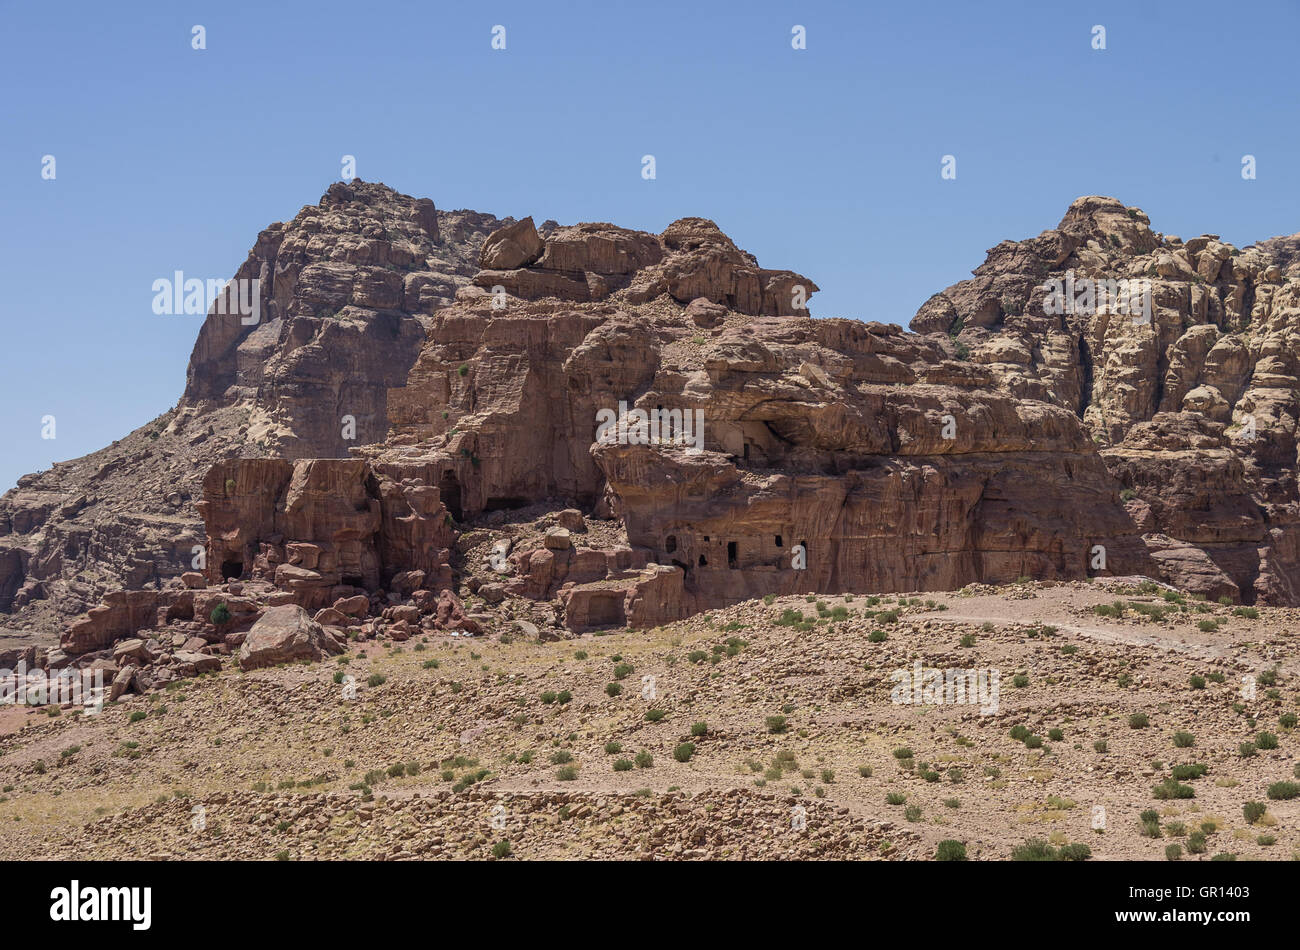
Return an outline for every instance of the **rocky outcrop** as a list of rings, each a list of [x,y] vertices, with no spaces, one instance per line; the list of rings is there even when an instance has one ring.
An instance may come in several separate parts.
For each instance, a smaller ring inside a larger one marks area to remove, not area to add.
[[[530,299],[552,298],[581,302],[597,302],[626,289],[625,299],[638,304],[666,294],[681,304],[701,298],[740,313],[780,315],[807,313],[807,300],[818,288],[810,280],[790,271],[761,269],[753,256],[739,249],[713,222],[702,218],[679,219],[657,236],[604,223],[587,223],[551,230],[543,243],[529,218],[494,233],[484,245],[480,271],[473,280],[480,288],[500,288],[510,295]]]
[[[252,302],[252,284],[230,284],[204,320],[188,366],[184,393],[177,407],[100,451],[25,477],[0,502],[0,610],[4,625],[51,633],[113,589],[157,587],[193,567],[205,540],[197,508],[203,476],[213,463],[232,458],[283,458],[347,457],[350,446],[386,437],[388,389],[401,385],[423,344],[429,316],[471,282],[485,237],[504,223],[493,216],[471,211],[439,211],[429,199],[415,199],[378,184],[355,181],[332,185],[317,205],[305,207],[290,222],[272,224],[259,235],[234,281],[257,281],[258,320],[229,306],[232,295]]]
[[[1163,577],[1176,586],[1218,597],[1283,604],[1300,603],[1296,446],[1300,416],[1300,268],[1297,264],[1300,236],[1273,239],[1241,250],[1211,234],[1185,240],[1152,231],[1146,214],[1110,198],[1092,196],[1075,201],[1057,228],[1027,241],[1001,243],[973,276],[926,301],[911,326],[989,372],[1001,392],[1055,404],[1077,413],[1099,447],[1102,460],[1120,485]],[[1109,294],[1095,293],[1110,282],[1140,286],[1148,300],[1146,313],[1126,313]],[[1066,288],[1072,307],[1052,306],[1053,281]]]
[[[266,581],[293,594],[296,604],[318,610],[397,582],[404,595],[423,585],[435,590],[450,585],[449,553],[454,537],[446,509],[439,501],[437,490],[421,479],[429,473],[420,466],[386,465],[381,472],[359,459],[277,460],[233,460],[214,466],[204,479],[204,500],[198,504],[208,534],[207,577],[213,584],[239,578]],[[409,584],[410,572],[420,572],[417,584]]]
[[[1149,573],[1186,590],[1245,602],[1300,603],[1300,516],[1296,480],[1300,390],[1300,242],[1290,237],[1239,250],[1209,234],[1185,241],[1153,231],[1145,214],[1107,197],[1079,198],[1054,230],[994,247],[971,277],[928,299],[911,327],[808,316],[812,282],[791,271],[765,269],[705,218],[679,219],[658,235],[600,223],[565,226],[446,213],[377,185],[334,185],[319,206],[264,232],[240,275],[261,280],[264,322],[252,328],[211,313],[196,346],[185,399],[155,437],[125,443],[91,475],[27,477],[0,511],[0,596],[30,612],[41,596],[65,597],[74,565],[88,559],[129,573],[129,592],[80,622],[68,648],[97,648],[149,621],[204,624],[213,599],[258,589],[239,622],[289,603],[315,613],[326,628],[403,638],[419,629],[479,633],[503,615],[522,631],[561,622],[571,630],[651,624],[754,597],[809,592],[942,590],[983,582]],[[149,539],[147,555],[126,541],[68,532],[79,521]],[[121,484],[171,500],[123,509]],[[156,600],[132,608],[130,598],[150,584]],[[189,594],[193,621],[174,615]]]

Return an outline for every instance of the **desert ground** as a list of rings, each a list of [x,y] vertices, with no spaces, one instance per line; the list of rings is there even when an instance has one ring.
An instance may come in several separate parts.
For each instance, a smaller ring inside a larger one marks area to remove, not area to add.
[[[968,859],[1289,859],[1300,856],[1296,632],[1300,609],[1214,604],[1135,577],[1082,582],[975,585],[953,593],[809,595],[751,601],[652,629],[603,631],[551,643],[523,637],[508,623],[475,638],[425,632],[405,642],[353,641],[342,657],[244,672],[228,657],[220,670],[107,705],[97,715],[60,707],[4,707],[0,717],[0,856],[9,859],[777,859],[930,860],[964,852]],[[997,671],[996,711],[970,702],[896,702],[894,671],[914,669]]]

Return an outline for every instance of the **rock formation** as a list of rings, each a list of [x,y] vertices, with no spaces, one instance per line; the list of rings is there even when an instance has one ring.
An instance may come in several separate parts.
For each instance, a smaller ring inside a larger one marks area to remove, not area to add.
[[[214,462],[235,457],[280,458],[347,457],[349,446],[385,438],[387,389],[401,385],[422,344],[430,316],[475,275],[482,241],[504,222],[476,211],[437,211],[430,199],[413,199],[381,185],[356,181],[332,185],[317,205],[303,208],[291,222],[273,224],[261,233],[234,279],[259,282],[259,322],[245,324],[230,306],[213,306],[202,326],[190,360],[185,391],[178,406],[102,450],[19,479],[18,487],[0,499],[0,613],[2,625],[50,633],[112,589],[154,587],[191,569],[205,538],[196,506],[203,476]]]
[[[189,442],[183,455],[155,455],[149,433],[57,472],[27,477],[0,514],[0,590],[16,608],[43,592],[75,605],[109,585],[71,581],[86,558],[126,586],[66,631],[59,654],[87,658],[144,629],[183,653],[230,652],[267,610],[295,605],[332,638],[496,631],[548,638],[599,627],[651,625],[768,594],[949,590],[977,582],[1148,574],[1192,592],[1244,602],[1300,603],[1300,552],[1295,491],[1300,257],[1294,237],[1239,250],[1209,235],[1185,241],[1153,232],[1144,213],[1108,198],[1079,198],[1055,230],[993,248],[973,276],[928,299],[905,331],[896,325],[810,317],[811,280],[789,271],[764,269],[709,220],[682,218],[657,235],[603,224],[555,225],[443,212],[374,184],[333,185],[319,206],[264,232],[238,276],[261,281],[263,322],[254,327],[211,313],[194,350],[185,397],[156,434],[162,451]],[[108,495],[116,503],[71,533]],[[181,578],[200,543],[202,568]]]

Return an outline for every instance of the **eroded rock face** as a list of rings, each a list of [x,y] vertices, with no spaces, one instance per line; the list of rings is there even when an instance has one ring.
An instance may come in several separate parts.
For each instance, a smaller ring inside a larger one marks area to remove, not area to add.
[[[426,323],[475,275],[483,239],[506,222],[474,211],[438,211],[431,200],[410,198],[380,184],[355,181],[332,185],[317,205],[305,207],[290,222],[272,224],[259,235],[235,280],[258,281],[259,322],[245,324],[232,307],[213,307],[200,328],[178,406],[103,450],[20,479],[18,487],[0,499],[0,610],[4,626],[51,633],[113,589],[155,587],[193,567],[205,541],[197,508],[203,476],[214,462],[230,458],[282,458],[347,457],[350,446],[385,438],[388,389],[401,385],[424,343]]]
[[[1115,200],[1096,196],[1077,199],[1057,228],[1027,241],[1000,243],[969,279],[928,300],[912,321],[912,327],[990,371],[993,385],[1003,392],[1055,404],[1079,414],[1140,521],[1148,546],[1167,580],[1179,587],[1211,595],[1284,604],[1300,603],[1296,484],[1297,422],[1300,418],[1300,271],[1294,235],[1238,250],[1212,234],[1185,240],[1152,232],[1146,215]],[[1102,303],[1053,314],[1046,284],[1069,277],[1076,282],[1145,281],[1150,289],[1150,311],[1139,320]]]
[[[1288,237],[1239,251],[1211,234],[1185,241],[1153,232],[1144,213],[1106,197],[1079,198],[1054,230],[994,247],[972,277],[925,301],[906,332],[894,325],[807,316],[812,282],[790,271],[764,269],[707,219],[679,219],[657,235],[599,223],[567,226],[450,215],[376,185],[335,185],[319,206],[263,233],[242,274],[263,279],[263,324],[242,330],[211,314],[195,350],[186,398],[153,441],[133,436],[95,469],[26,478],[0,511],[0,598],[27,605],[67,595],[76,566],[91,560],[124,571],[121,551],[131,552],[129,589],[190,569],[195,546],[207,552],[206,576],[158,593],[192,598],[190,608],[157,601],[151,610],[193,610],[197,623],[242,580],[267,587],[251,609],[295,603],[333,621],[405,636],[417,628],[473,631],[489,621],[459,599],[464,584],[523,629],[557,616],[569,629],[650,624],[769,593],[944,590],[972,583],[1146,573],[1192,591],[1249,602],[1300,603],[1300,535],[1296,496],[1300,290],[1300,242]],[[132,635],[139,619],[115,601],[77,627],[74,649]],[[1108,302],[1074,297],[1076,285],[1148,281],[1141,320]],[[490,532],[507,515],[527,507],[558,513],[523,544]],[[639,424],[666,411],[668,427],[638,439]],[[357,405],[355,441],[343,437],[343,405]],[[124,511],[122,484],[153,500]],[[460,557],[472,538],[493,568]],[[221,429],[232,405],[247,409],[234,428]]]
[[[450,583],[449,550],[455,539],[447,513],[435,490],[419,477],[429,473],[418,466],[387,465],[382,472],[360,459],[277,460],[233,460],[214,466],[204,479],[204,500],[198,504],[208,533],[207,577],[214,585],[233,579],[263,580],[292,593],[295,603],[316,611],[395,582],[407,595],[415,587],[443,588]],[[419,573],[415,584],[408,583],[411,573]]]

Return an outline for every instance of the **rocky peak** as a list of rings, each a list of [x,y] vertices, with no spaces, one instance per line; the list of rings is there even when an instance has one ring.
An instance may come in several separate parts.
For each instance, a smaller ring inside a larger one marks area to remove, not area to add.
[[[577,302],[620,301],[643,303],[665,294],[678,304],[703,299],[749,315],[808,315],[807,299],[819,288],[811,281],[790,271],[760,269],[754,256],[739,249],[710,219],[685,217],[672,223],[659,236],[606,223],[588,223],[548,229],[543,238],[533,226],[531,217],[498,230],[486,240],[475,285],[488,290],[498,288],[521,300],[553,299]]]

